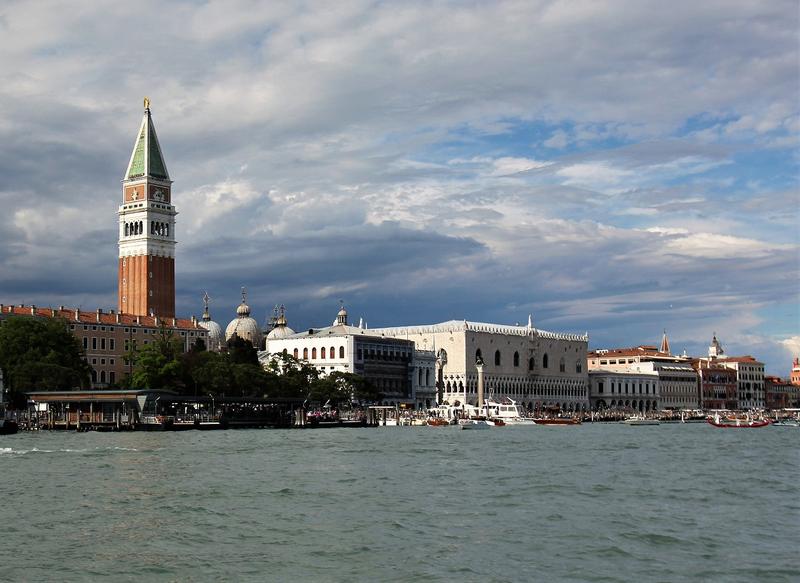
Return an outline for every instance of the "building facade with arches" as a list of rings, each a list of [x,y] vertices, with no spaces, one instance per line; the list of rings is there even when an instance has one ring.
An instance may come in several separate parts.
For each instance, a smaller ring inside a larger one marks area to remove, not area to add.
[[[384,396],[383,403],[389,405],[402,404],[410,407],[425,408],[433,406],[435,402],[435,354],[431,351],[417,351],[413,341],[387,336],[360,326],[349,326],[347,319],[347,311],[342,307],[332,327],[312,328],[307,331],[267,338],[266,350],[259,354],[260,361],[266,366],[273,355],[283,353],[309,363],[325,375],[336,371],[358,374],[371,382]]]
[[[479,357],[484,363],[484,383],[486,396],[498,400],[509,397],[530,411],[552,408],[567,411],[587,410],[589,405],[588,382],[586,363],[588,335],[549,332],[535,328],[529,319],[528,326],[513,326],[456,320],[430,325],[370,329],[371,333],[412,340],[418,350],[434,351],[437,356],[438,400],[451,404],[467,402],[473,405],[477,400],[477,374],[476,361]]]

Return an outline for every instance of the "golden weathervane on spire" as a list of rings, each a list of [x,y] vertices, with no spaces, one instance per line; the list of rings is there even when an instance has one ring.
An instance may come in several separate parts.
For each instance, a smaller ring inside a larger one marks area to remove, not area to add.
[[[145,109],[149,109],[150,105],[150,101],[148,97],[144,97],[144,107]]]

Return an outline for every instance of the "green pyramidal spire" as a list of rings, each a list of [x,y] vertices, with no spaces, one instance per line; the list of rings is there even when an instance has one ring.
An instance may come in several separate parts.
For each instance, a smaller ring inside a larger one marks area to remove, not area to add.
[[[125,176],[125,181],[147,176],[158,179],[169,180],[169,176],[163,157],[151,116],[149,105],[149,99],[145,98],[145,108],[144,115],[130,161]]]

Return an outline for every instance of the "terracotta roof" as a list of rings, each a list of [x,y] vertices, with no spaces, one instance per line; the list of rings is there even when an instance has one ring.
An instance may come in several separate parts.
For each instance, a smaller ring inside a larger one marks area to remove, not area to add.
[[[628,348],[612,349],[600,351],[591,351],[587,353],[587,357],[591,358],[595,358],[627,356],[653,355],[662,356],[671,356],[671,354],[659,352],[658,347],[647,345],[640,345],[642,346]]]
[[[44,317],[60,317],[70,322],[76,322],[84,324],[118,325],[157,328],[163,323],[167,327],[175,329],[203,329],[195,318],[163,318],[151,316],[137,316],[113,312],[95,311],[84,311],[64,307],[52,308],[44,308],[31,305],[27,306],[23,305],[9,306],[0,304],[0,315],[22,315]]]
[[[718,363],[719,362],[723,363],[728,362],[749,363],[764,364],[749,355],[744,356],[734,357],[729,357],[718,359]]]

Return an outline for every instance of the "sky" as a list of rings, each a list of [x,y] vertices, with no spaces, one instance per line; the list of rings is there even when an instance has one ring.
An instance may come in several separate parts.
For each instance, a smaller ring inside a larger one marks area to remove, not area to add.
[[[122,180],[148,98],[171,179],[177,215],[177,309],[180,315],[201,315],[203,291],[210,293],[212,317],[224,326],[233,318],[245,285],[253,315],[260,323],[282,303],[294,330],[330,324],[343,300],[353,323],[362,317],[369,327],[422,324],[458,319],[506,324],[527,323],[546,330],[590,334],[590,349],[658,344],[665,329],[674,353],[705,355],[714,332],[729,355],[751,354],[766,363],[767,374],[788,375],[793,355],[800,356],[800,85],[799,12],[795,1],[643,1],[299,2],[3,1],[0,12],[0,303],[116,309],[118,214]]]

